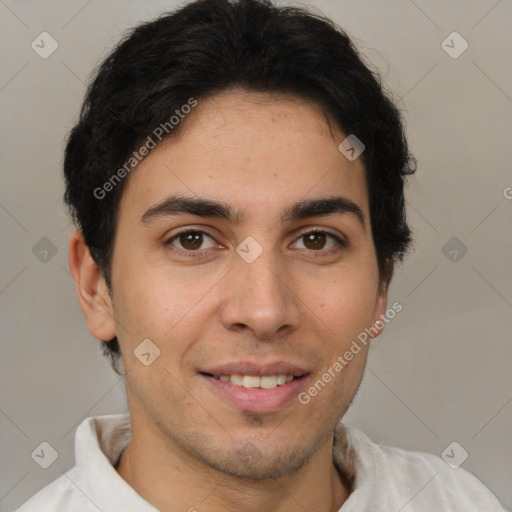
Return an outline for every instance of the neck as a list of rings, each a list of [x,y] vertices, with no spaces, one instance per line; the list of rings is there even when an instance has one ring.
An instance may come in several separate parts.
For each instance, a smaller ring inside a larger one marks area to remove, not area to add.
[[[332,456],[333,436],[328,440],[303,467],[291,474],[272,480],[251,480],[234,477],[208,467],[162,437],[143,435],[132,423],[132,434],[130,443],[122,455],[116,469],[119,474],[137,493],[162,512],[199,512],[206,509],[210,512],[258,512],[262,510],[276,512],[295,512],[299,510],[314,510],[320,512],[337,512],[350,494],[348,487],[334,465]]]

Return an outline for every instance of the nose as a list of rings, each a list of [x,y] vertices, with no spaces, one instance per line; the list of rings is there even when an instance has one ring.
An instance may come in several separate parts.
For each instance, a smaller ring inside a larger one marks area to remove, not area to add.
[[[236,256],[234,266],[227,276],[225,297],[220,309],[221,321],[226,329],[240,331],[244,329],[250,329],[255,337],[267,340],[274,339],[278,336],[283,336],[285,332],[297,329],[300,319],[300,301],[293,289],[294,287],[289,277],[283,262],[279,260],[277,255],[265,251],[250,264],[241,257]]]

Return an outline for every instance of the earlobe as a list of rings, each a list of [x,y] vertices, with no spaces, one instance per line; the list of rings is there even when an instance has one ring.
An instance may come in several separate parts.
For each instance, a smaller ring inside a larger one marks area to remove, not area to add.
[[[376,299],[372,329],[370,329],[372,338],[379,336],[382,332],[386,323],[383,319],[385,318],[387,309],[387,297],[389,286],[393,273],[393,262],[388,262],[386,266],[385,276],[381,276],[378,289],[378,294]]]
[[[385,317],[387,304],[387,294],[383,289],[378,295],[375,307],[373,322],[372,327],[370,330],[372,339],[378,336],[382,333],[385,323],[383,319]]]
[[[81,308],[86,318],[89,330],[94,337],[101,340],[110,340],[116,336],[115,323],[113,316],[112,302],[103,276],[100,269],[93,259],[89,249],[85,242],[82,231],[74,232],[69,241],[69,267],[74,280]]]

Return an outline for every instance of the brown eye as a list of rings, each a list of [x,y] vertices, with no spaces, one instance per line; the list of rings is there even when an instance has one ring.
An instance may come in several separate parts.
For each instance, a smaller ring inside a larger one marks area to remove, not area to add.
[[[204,249],[206,248],[201,246],[206,242],[205,237],[213,241],[212,237],[201,231],[196,231],[188,230],[177,234],[168,240],[167,244],[172,245],[184,251],[197,252]],[[174,245],[177,241],[178,245]]]
[[[321,254],[325,254],[337,251],[347,246],[346,242],[339,237],[327,231],[315,230],[313,231],[305,232],[300,235],[296,243],[300,242],[303,246],[302,248],[306,249],[312,252],[318,252]]]
[[[183,248],[187,250],[195,250],[199,249],[202,243],[202,234],[198,233],[191,232],[182,234],[178,238]]]
[[[303,235],[304,241],[305,246],[309,249],[315,250],[319,250],[323,248],[326,242],[327,237],[325,233],[308,233],[310,234]]]

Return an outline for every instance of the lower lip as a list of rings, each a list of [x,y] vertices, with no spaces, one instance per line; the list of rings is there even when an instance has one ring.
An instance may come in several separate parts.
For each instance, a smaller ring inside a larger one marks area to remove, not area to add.
[[[211,376],[200,374],[207,384],[213,388],[215,392],[219,394],[230,402],[237,408],[245,412],[252,413],[270,413],[279,411],[297,397],[304,385],[306,380],[305,376],[293,380],[285,384],[272,389],[252,388],[246,388],[242,386],[237,386],[228,381],[222,381]]]

